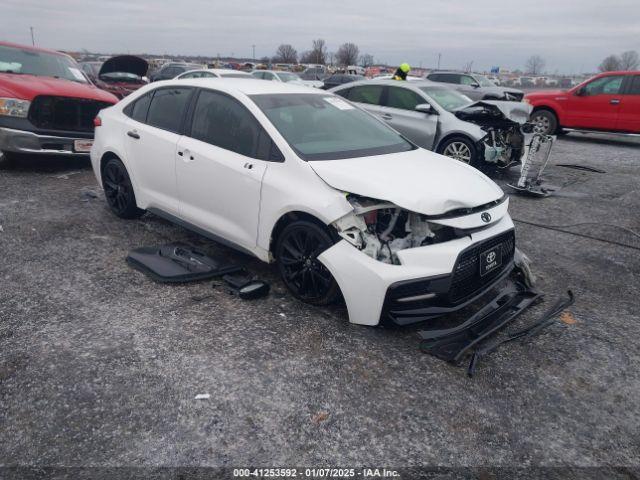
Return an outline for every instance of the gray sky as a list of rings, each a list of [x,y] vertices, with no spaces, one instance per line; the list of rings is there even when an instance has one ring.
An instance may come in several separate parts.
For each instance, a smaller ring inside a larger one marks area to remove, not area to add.
[[[356,43],[362,53],[371,53],[376,60],[393,64],[407,61],[414,66],[434,67],[441,51],[443,68],[460,68],[472,59],[474,69],[487,69],[493,65],[514,69],[522,68],[529,55],[540,54],[546,61],[546,71],[572,73],[593,71],[607,54],[640,49],[640,0],[400,0],[268,0],[258,1],[236,0],[129,0],[2,0],[0,40],[30,44],[29,26],[35,27],[36,45],[57,49],[140,53],[144,52],[193,55],[252,56],[251,44],[256,44],[256,57],[271,56],[280,43],[291,43],[300,52],[309,49],[312,38],[325,38],[330,51],[335,51],[340,44],[348,41]]]

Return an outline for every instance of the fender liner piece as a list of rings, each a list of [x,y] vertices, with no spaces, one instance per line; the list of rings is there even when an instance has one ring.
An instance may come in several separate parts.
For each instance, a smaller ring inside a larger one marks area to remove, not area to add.
[[[156,281],[164,283],[180,283],[203,280],[239,271],[241,267],[227,260],[219,258],[214,258],[193,247],[180,243],[172,243],[163,246],[138,248],[130,251],[126,260],[130,266],[144,273]]]

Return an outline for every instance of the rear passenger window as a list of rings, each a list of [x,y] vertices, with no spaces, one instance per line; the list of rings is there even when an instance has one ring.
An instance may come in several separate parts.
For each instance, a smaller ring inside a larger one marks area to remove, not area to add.
[[[281,155],[269,137],[252,114],[238,101],[226,95],[204,89],[200,94],[194,112],[191,133],[191,137],[224,149],[249,157],[264,160],[282,160],[282,158],[275,158]]]
[[[130,111],[129,115],[132,119],[142,123],[146,123],[147,114],[152,97],[152,93],[148,93],[140,98],[134,102]]]
[[[379,85],[366,85],[368,86],[354,87],[351,91],[348,98],[354,102],[372,104],[377,105],[381,105],[381,99],[383,90],[383,86]]]
[[[176,133],[179,133],[181,122],[192,90],[188,88],[164,88],[156,90],[150,105],[147,117],[147,124]]]

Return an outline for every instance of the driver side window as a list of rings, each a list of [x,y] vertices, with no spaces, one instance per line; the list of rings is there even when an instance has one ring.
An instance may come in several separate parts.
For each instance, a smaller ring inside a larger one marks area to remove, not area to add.
[[[386,105],[387,107],[413,111],[417,105],[427,103],[427,102],[414,92],[408,89],[399,87],[389,87]]]
[[[460,82],[461,84],[471,86],[477,83],[473,77],[466,75],[461,75],[460,77],[461,81]]]
[[[596,79],[583,87],[582,92],[583,96],[608,95],[614,95],[619,93],[624,77],[622,76],[607,76]]]

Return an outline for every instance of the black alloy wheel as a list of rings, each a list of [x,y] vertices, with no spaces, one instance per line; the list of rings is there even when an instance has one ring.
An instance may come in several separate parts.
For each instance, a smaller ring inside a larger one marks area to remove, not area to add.
[[[282,278],[285,284],[295,297],[307,303],[318,305],[325,305],[333,302],[337,299],[339,291],[338,285],[329,271],[317,258],[322,252],[329,248],[335,243],[330,234],[326,229],[312,222],[306,221],[295,221],[287,226],[278,237],[276,248],[276,262]]]
[[[111,210],[120,218],[129,219],[137,218],[144,214],[144,210],[139,209],[136,204],[135,196],[130,178],[124,165],[119,159],[111,158],[105,165],[102,172],[102,179],[106,200]]]

